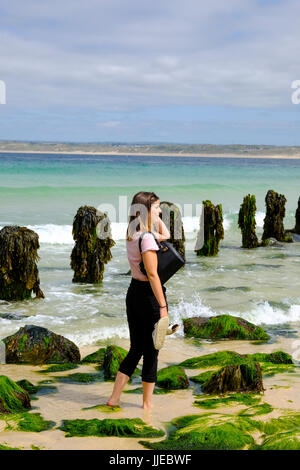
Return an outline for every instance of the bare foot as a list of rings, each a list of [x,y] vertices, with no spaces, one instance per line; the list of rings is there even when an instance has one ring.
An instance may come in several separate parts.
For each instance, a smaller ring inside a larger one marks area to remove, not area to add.
[[[120,402],[112,401],[114,400],[109,399],[107,403],[105,404],[108,406],[113,406],[111,407],[117,406],[115,407],[119,406],[118,407],[120,406]]]
[[[143,403],[143,404],[142,408],[146,410],[152,409],[152,404],[150,403]]]

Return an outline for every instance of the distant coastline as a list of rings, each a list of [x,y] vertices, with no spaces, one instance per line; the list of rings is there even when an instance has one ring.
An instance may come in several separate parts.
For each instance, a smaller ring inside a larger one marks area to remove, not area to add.
[[[72,154],[103,155],[138,156],[143,157],[150,156],[154,157],[158,156],[175,157],[202,157],[225,158],[249,158],[272,159],[300,159],[300,147],[284,147],[264,145],[215,145],[205,144],[201,145],[175,144],[102,144],[86,143],[86,144],[35,142],[18,142],[0,141],[0,153],[8,153],[57,154]]]

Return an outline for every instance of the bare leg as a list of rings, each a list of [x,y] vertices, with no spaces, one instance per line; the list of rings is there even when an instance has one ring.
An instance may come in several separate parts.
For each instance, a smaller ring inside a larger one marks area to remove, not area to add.
[[[155,382],[143,382],[145,381],[142,382],[143,386],[143,407],[144,409],[148,409],[152,407],[152,399],[153,391],[155,386]]]
[[[129,376],[119,371],[118,372],[115,381],[113,390],[112,394],[107,403],[108,406],[119,406],[121,393],[124,387],[127,383],[129,379]]]

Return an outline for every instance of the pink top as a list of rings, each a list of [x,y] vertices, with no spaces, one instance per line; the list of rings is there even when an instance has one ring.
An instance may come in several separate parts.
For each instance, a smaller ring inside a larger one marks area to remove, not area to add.
[[[131,270],[132,277],[139,280],[148,281],[148,278],[142,273],[140,269],[139,264],[142,260],[141,254],[139,250],[139,238],[142,233],[141,229],[140,231],[134,233],[133,238],[131,241],[126,240],[127,255]],[[149,250],[159,250],[156,241],[151,233],[146,233],[143,237],[141,243],[141,249],[143,253]]]

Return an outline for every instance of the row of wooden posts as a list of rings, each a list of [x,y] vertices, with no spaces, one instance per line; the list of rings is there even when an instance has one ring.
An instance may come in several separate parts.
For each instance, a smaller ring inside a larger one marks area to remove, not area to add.
[[[37,265],[39,244],[39,238],[37,233],[25,227],[15,226],[4,226],[0,232],[0,299],[8,301],[30,299],[32,291],[38,299],[45,297],[41,289]],[[110,222],[106,213],[101,212],[90,206],[81,206],[74,217],[72,234],[75,242],[71,255],[71,267],[74,272],[73,283],[101,283],[104,275],[104,265],[112,259],[111,248],[116,244],[111,235]],[[256,248],[260,246],[266,246],[271,237],[282,242],[293,242],[292,233],[300,233],[300,197],[296,214],[296,221],[295,228],[286,231],[283,225],[286,197],[270,189],[265,197],[266,209],[262,239],[259,243],[255,230],[256,200],[254,194],[245,196],[239,212],[238,223],[242,233],[242,248]],[[222,207],[221,203],[215,206],[208,200],[204,200],[203,204],[204,210],[204,238],[201,248],[194,250],[197,256],[215,256],[219,250],[219,243],[224,237]],[[185,258],[185,239],[180,210],[177,206],[164,200],[161,204],[163,220],[169,222],[171,236],[169,240],[181,255]],[[106,220],[104,228],[107,233],[106,238],[99,238],[97,234],[97,225]],[[181,228],[181,239],[174,238],[175,226]]]

